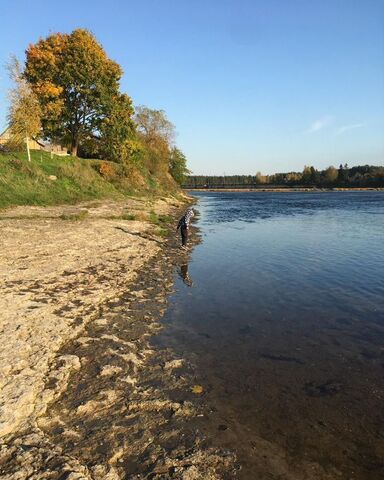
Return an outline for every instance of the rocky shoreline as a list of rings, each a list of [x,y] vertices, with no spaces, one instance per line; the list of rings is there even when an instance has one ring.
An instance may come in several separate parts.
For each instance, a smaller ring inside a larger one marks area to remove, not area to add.
[[[0,478],[9,480],[44,479],[107,479],[217,479],[234,478],[234,459],[231,453],[211,449],[194,423],[194,419],[207,414],[197,392],[193,391],[193,368],[171,351],[153,350],[149,338],[161,328],[160,320],[173,285],[174,266],[185,262],[189,253],[181,250],[173,236],[166,239],[160,230],[147,220],[150,213],[177,216],[184,205],[183,201],[163,199],[155,202],[132,200],[123,204],[108,203],[60,207],[19,207],[1,213],[0,226],[3,246],[0,276],[2,285],[0,337],[2,341],[0,406],[1,414]]]

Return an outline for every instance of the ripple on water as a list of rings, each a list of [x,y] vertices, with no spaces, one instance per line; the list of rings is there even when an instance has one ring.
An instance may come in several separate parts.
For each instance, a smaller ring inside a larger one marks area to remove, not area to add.
[[[316,471],[316,479],[331,478],[377,480],[384,478],[384,437],[379,435],[384,421],[382,405],[384,398],[383,366],[384,362],[384,277],[382,260],[384,252],[384,192],[284,193],[204,193],[198,194],[203,243],[194,250],[189,268],[193,289],[179,281],[164,320],[167,327],[155,342],[172,347],[195,362],[198,382],[206,388],[206,400],[214,412],[207,421],[206,432],[211,439],[236,450],[243,465],[242,478],[255,478],[250,475],[303,478],[309,462]],[[279,462],[282,457],[289,459],[285,468]]]

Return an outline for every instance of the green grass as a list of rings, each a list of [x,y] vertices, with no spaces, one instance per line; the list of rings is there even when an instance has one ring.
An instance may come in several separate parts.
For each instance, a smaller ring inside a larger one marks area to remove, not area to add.
[[[168,237],[170,233],[170,229],[166,228],[163,228],[161,227],[156,230],[155,234],[161,237]]]
[[[55,156],[51,158],[50,153],[35,151],[32,154],[32,161],[28,162],[25,153],[5,154],[0,154],[0,208],[12,205],[50,205],[68,203],[77,203],[81,201],[102,198],[124,198],[124,193],[120,191],[111,183],[105,180],[92,166],[92,161],[69,157],[61,157]],[[57,180],[48,178],[53,174]]]
[[[38,151],[31,151],[32,162],[28,162],[26,153],[0,153],[0,208],[16,205],[43,205],[74,204],[80,202],[107,198],[117,200],[132,196],[156,196],[164,191],[157,191],[158,185],[155,181],[146,180],[153,190],[140,187],[126,174],[122,165],[111,162],[107,162],[111,167],[111,176],[103,176],[100,172],[100,166],[106,162],[99,160],[90,160],[73,157],[65,157],[55,156],[51,157],[50,153]],[[134,215],[126,214],[126,220],[134,220]],[[51,176],[57,179],[48,178]]]
[[[155,231],[156,235],[163,237],[167,237],[169,234],[171,230],[171,226],[174,222],[174,218],[173,217],[169,215],[157,214],[153,211],[151,211],[149,215],[149,221],[153,224],[160,228]]]
[[[173,217],[169,215],[156,214],[154,211],[151,211],[149,217],[150,222],[161,227],[166,226],[174,221]]]

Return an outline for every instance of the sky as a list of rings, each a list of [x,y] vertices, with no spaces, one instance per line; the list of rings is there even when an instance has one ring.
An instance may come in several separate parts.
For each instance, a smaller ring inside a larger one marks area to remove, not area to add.
[[[304,165],[313,165],[319,169],[346,162],[350,166],[362,164],[384,165],[384,0],[102,0],[68,0],[64,3],[38,0],[1,0],[0,59],[0,130],[6,127],[7,94],[10,84],[4,66],[12,53],[24,60],[24,52],[28,45],[54,32],[70,32],[76,28],[86,28],[92,31],[104,47],[109,56],[121,65],[124,71],[120,88],[132,97],[135,105],[144,105],[165,111],[177,130],[177,143],[187,156],[189,168],[196,174],[247,174],[301,171]]]

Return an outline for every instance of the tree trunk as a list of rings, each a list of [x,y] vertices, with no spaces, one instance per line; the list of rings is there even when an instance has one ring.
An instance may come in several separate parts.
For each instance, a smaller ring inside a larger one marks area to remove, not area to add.
[[[73,156],[77,156],[77,154],[79,142],[78,136],[74,135],[72,138],[71,147],[71,155]]]
[[[31,162],[31,158],[30,153],[29,144],[28,137],[25,138],[26,144],[28,159],[28,161]]]

